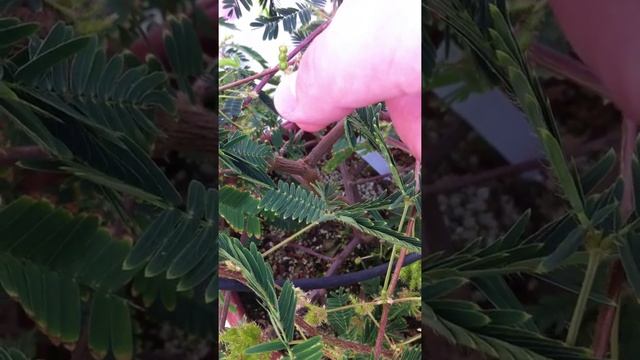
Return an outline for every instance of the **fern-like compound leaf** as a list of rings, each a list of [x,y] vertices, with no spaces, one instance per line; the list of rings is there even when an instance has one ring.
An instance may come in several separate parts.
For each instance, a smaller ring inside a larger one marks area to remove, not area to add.
[[[260,202],[259,208],[276,213],[279,216],[285,219],[289,218],[310,224],[319,221],[327,215],[327,204],[314,194],[296,184],[279,181],[277,188],[267,190]]]

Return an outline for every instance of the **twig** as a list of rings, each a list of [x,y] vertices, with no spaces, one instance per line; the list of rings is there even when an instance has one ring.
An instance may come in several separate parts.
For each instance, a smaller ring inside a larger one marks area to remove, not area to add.
[[[318,143],[305,158],[304,160],[307,164],[311,166],[315,166],[326,154],[330,152],[333,146],[344,134],[344,119],[338,122]]]
[[[287,247],[294,248],[303,252],[311,255],[323,260],[328,261],[332,261],[335,259],[331,257],[317,252],[307,247],[297,244],[288,244]]]
[[[298,175],[302,177],[309,182],[314,182],[319,179],[320,176],[317,170],[310,166],[302,160],[293,160],[287,159],[277,154],[270,163],[270,171],[278,172],[289,175]]]
[[[262,254],[262,256],[266,258],[269,255],[286,245],[291,241],[318,224],[319,223],[315,222],[304,227],[290,236],[285,239],[269,249]]]
[[[271,76],[279,71],[279,65],[274,67],[270,68],[258,73],[224,85],[219,87],[218,90],[220,92],[233,88],[263,77],[263,76],[267,76],[271,75]]]
[[[390,304],[386,302],[383,306],[379,329],[377,335],[373,355],[374,353],[374,359],[378,359],[382,351],[382,345],[385,333],[385,331],[389,318]],[[387,292],[387,296],[391,296],[395,290],[397,284],[407,251],[405,248],[402,248],[399,254],[398,261],[395,267]],[[412,215],[408,222],[406,234],[410,235],[413,231],[415,219]]]

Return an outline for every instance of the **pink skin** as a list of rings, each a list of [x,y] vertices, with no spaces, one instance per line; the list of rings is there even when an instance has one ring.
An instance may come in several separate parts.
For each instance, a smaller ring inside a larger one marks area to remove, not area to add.
[[[350,114],[354,109],[385,101],[397,133],[416,159],[420,161],[421,137],[421,4],[419,0],[398,0],[397,9],[402,9],[401,14],[390,16],[388,0],[346,0],[339,9],[327,29],[315,39],[305,52],[295,73],[283,76],[274,96],[274,102],[278,111],[286,120],[296,123],[301,129],[311,132],[318,131]]]
[[[611,99],[621,110],[626,118],[640,124],[640,69],[639,65],[640,57],[640,46],[638,40],[638,22],[640,18],[640,1],[636,0],[551,0],[551,5],[554,11],[555,16],[572,46],[581,59],[589,66],[600,79],[606,88]]]

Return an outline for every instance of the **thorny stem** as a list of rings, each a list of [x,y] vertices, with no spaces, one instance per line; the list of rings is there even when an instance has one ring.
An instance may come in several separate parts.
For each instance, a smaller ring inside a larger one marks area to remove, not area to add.
[[[307,231],[318,224],[317,221],[306,226],[292,235],[282,241],[274,246],[263,253],[263,257],[266,257],[274,252],[279,249],[283,247],[288,243],[296,238],[300,235]]]
[[[421,297],[408,297],[406,298],[393,299],[383,300],[379,300],[371,302],[368,302],[353,304],[346,305],[334,308],[329,309],[325,310],[329,313],[343,310],[347,309],[354,308],[371,305],[381,305],[388,304],[392,305],[398,303],[406,302],[421,301]]]
[[[621,296],[620,295],[623,283],[625,279],[623,267],[618,259],[612,264],[609,276],[609,282],[608,297],[618,305],[616,306],[601,305],[596,323],[594,341],[593,346],[595,358],[600,359],[605,357],[610,343],[612,351],[618,347],[618,329],[614,327],[615,319],[619,316]],[[620,212],[623,223],[625,222],[635,209],[633,180],[632,166],[633,162],[633,156],[638,128],[635,122],[625,118],[622,125],[622,137],[621,150],[620,171],[624,184],[623,197],[620,206]]]
[[[381,316],[380,325],[376,339],[374,350],[374,359],[378,359],[382,351],[382,345],[385,334],[385,329],[388,322],[390,309],[390,304],[387,303],[383,305],[382,315]],[[387,293],[389,295],[393,294],[397,284],[407,251],[405,248],[401,248],[397,264],[394,270]],[[407,225],[407,228],[404,234],[411,235],[413,232],[415,219],[412,215]]]
[[[602,254],[600,249],[593,249],[589,251],[589,257],[586,272],[572,317],[566,340],[567,345],[571,346],[575,345],[582,321],[585,311],[587,303],[593,284],[600,260]]]
[[[367,315],[371,320],[377,328],[380,328],[380,324],[376,319],[371,313],[367,313]],[[385,331],[384,334],[384,338],[389,344],[393,344],[391,340],[386,333]]]

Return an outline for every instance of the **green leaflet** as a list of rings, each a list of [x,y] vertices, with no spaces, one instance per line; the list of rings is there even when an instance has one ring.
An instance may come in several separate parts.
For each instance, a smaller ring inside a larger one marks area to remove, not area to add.
[[[19,57],[14,57],[15,65],[2,68],[10,73],[2,84],[3,94],[0,100],[0,110],[35,142],[52,155],[67,162],[62,169],[101,185],[159,204],[177,204],[181,202],[180,197],[164,174],[149,157],[148,148],[152,139],[159,131],[149,117],[151,110],[160,107],[173,110],[173,101],[166,91],[166,75],[159,72],[149,72],[146,65],[140,65],[130,68],[131,61],[125,62],[126,55],[118,55],[108,62],[102,43],[95,37],[76,37],[71,27],[56,23],[43,41],[33,37],[28,46]],[[0,29],[15,23],[4,18]]]
[[[259,218],[257,216],[259,212],[258,207],[259,201],[255,199],[247,192],[243,192],[231,186],[225,186],[219,190],[219,206],[220,216],[225,219],[232,229],[239,232],[246,231],[249,236],[261,237],[261,227]]]
[[[0,49],[3,49],[12,45],[15,43],[20,41],[34,33],[38,30],[39,26],[37,23],[20,23],[18,19],[2,19],[6,21],[0,27],[0,39],[2,39],[2,43],[0,45]],[[16,20],[9,23],[5,20]]]
[[[27,313],[47,335],[64,343],[73,344],[79,339],[85,301],[81,296],[81,286],[102,294],[112,302],[118,302],[117,310],[101,312],[102,301],[94,300],[88,307],[93,314],[106,314],[106,318],[90,317],[96,328],[90,332],[90,345],[92,350],[99,354],[113,353],[117,359],[130,359],[132,355],[132,334],[128,304],[122,299],[112,294],[131,280],[132,273],[121,270],[119,265],[131,248],[128,242],[114,239],[99,227],[96,217],[75,216],[62,209],[56,209],[46,202],[23,197],[0,209],[0,230],[3,235],[0,239],[0,286],[13,298],[20,303]],[[110,333],[109,326],[117,326]]]
[[[258,208],[276,213],[280,217],[285,219],[289,218],[310,224],[318,221],[327,214],[327,207],[326,203],[316,195],[295,184],[280,181],[277,187],[267,190],[260,202]]]
[[[195,96],[191,87],[188,81],[190,77],[201,75],[203,71],[202,50],[196,33],[190,20],[183,16],[176,18],[172,16],[168,19],[171,32],[164,33],[164,42],[167,55],[173,71],[178,78],[178,83],[180,90],[186,93],[193,104],[195,101]]]
[[[206,190],[203,184],[192,180],[188,190],[186,212],[175,209],[167,209],[160,213],[154,222],[147,227],[126,258],[121,264],[122,269],[140,271],[147,278],[151,279],[161,277],[165,281],[173,281],[172,292],[181,292],[190,290],[201,284],[207,284],[205,299],[208,303],[214,301],[216,292],[211,291],[216,278],[217,250],[215,244],[217,233],[217,207],[218,203],[217,192],[212,189]],[[142,295],[149,300],[155,299],[157,289],[139,289]]]

